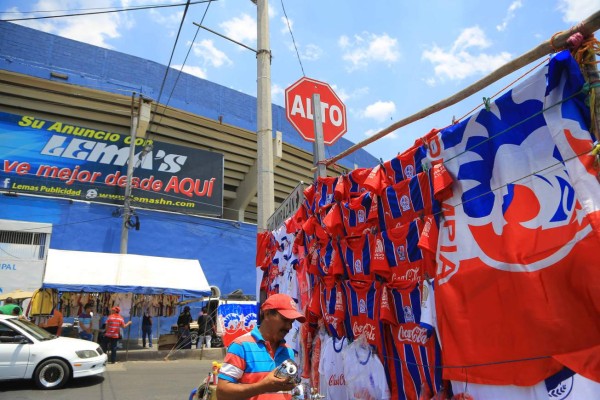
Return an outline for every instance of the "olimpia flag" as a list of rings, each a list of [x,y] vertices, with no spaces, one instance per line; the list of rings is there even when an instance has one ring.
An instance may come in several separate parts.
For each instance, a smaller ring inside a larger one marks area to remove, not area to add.
[[[465,121],[445,129],[428,141],[428,155],[431,161],[442,161],[455,180],[452,197],[443,203],[437,252],[436,305],[443,355],[444,379],[496,385],[534,385],[566,366],[591,379],[600,380],[600,186],[591,153],[593,142],[589,129],[590,110],[585,103],[584,81],[577,64],[566,51],[554,56],[545,67],[490,105]]]

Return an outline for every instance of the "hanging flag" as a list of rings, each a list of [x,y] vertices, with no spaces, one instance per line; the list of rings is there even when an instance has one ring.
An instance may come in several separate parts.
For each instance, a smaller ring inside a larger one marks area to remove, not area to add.
[[[469,119],[443,130],[428,141],[429,160],[441,160],[455,180],[452,197],[444,201],[437,254],[436,289],[436,306],[443,353],[444,379],[498,385],[533,385],[558,371],[567,354],[592,348],[600,343],[600,186],[591,154],[593,143],[588,129],[590,110],[585,104],[584,82],[577,64],[567,51],[554,56],[544,68]],[[600,371],[573,364],[568,366],[583,375],[600,381]]]

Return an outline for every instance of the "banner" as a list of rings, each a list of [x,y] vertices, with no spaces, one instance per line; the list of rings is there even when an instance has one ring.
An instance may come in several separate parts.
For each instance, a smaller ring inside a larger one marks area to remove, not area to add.
[[[258,309],[255,302],[236,303],[229,302],[227,303],[221,303],[218,308],[218,320],[219,328],[223,333],[223,343],[226,348],[235,338],[252,331],[258,322],[257,316]]]
[[[455,180],[452,198],[444,202],[437,255],[436,304],[440,337],[443,349],[444,379],[496,385],[535,385],[562,367],[552,356],[590,349],[600,343],[600,260],[598,256],[600,224],[600,186],[591,152],[593,144],[588,130],[590,111],[585,102],[584,82],[577,64],[566,51],[555,55],[548,64],[534,75],[467,120],[443,130],[427,143],[431,160],[441,160]],[[600,378],[600,371],[586,371],[586,365],[568,365],[583,376]]]
[[[131,137],[108,131],[88,128],[57,121],[45,120],[28,116],[0,113],[0,191],[59,197],[122,205],[124,200]],[[139,138],[136,142],[135,166],[132,181],[132,207],[138,207],[215,216],[222,216],[224,159],[222,154]],[[146,146],[150,151],[141,155]]]

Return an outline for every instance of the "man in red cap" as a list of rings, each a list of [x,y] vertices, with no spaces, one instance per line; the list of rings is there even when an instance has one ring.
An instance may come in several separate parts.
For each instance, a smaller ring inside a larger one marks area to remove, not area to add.
[[[106,322],[106,329],[104,335],[109,342],[111,351],[110,363],[113,364],[116,362],[117,347],[120,336],[120,329],[127,327],[133,322],[131,320],[125,323],[123,318],[120,314],[120,306],[116,306],[112,308],[113,313],[109,316]]]
[[[268,298],[261,307],[261,323],[250,332],[235,339],[229,347],[222,366],[219,372],[219,380],[217,388],[217,397],[221,400],[239,400],[243,399],[258,400],[291,400],[291,394],[281,392],[289,392],[297,385],[285,379],[276,377],[274,373],[275,369],[287,359],[294,359],[294,351],[286,345],[284,338],[291,328],[294,320],[304,323],[306,318],[298,311],[295,301],[286,294],[275,294]]]

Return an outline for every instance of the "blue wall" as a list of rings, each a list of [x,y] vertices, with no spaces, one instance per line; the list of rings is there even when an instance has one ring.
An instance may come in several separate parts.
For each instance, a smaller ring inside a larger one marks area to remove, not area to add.
[[[0,22],[0,69],[50,80],[65,81],[50,77],[51,71],[69,74],[68,83],[120,94],[134,91],[157,101],[166,67],[151,61],[49,34],[7,22]],[[256,98],[197,77],[182,72],[168,105],[199,115],[216,120],[222,115],[225,123],[255,132],[257,125],[257,107]],[[282,131],[283,141],[312,153],[312,143],[305,141],[287,121],[284,107],[273,105],[272,109],[273,123],[273,131]],[[338,162],[353,170],[355,164],[361,167],[372,167],[379,163],[377,159],[364,150],[358,150]],[[342,152],[354,143],[342,138],[327,148],[327,153],[333,156]],[[166,95],[171,93],[179,71],[171,70],[164,87],[162,102],[166,101]]]

